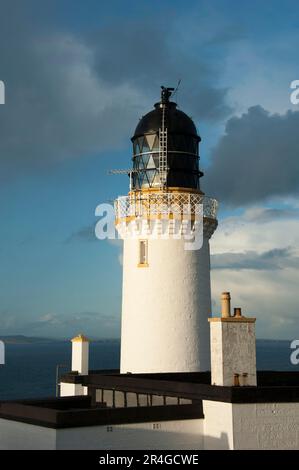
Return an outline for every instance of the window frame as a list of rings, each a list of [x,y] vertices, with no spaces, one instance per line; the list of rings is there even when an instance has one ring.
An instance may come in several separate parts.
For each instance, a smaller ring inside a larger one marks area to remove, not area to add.
[[[138,244],[138,267],[147,267],[149,266],[148,261],[148,240],[146,239],[139,239]],[[142,246],[144,246],[144,254],[143,251]]]

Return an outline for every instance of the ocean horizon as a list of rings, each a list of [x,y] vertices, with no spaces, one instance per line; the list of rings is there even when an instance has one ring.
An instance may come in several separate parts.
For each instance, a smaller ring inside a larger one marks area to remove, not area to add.
[[[56,390],[56,368],[58,364],[63,365],[60,369],[61,373],[69,371],[71,367],[71,343],[67,340],[60,340],[42,339],[38,341],[26,337],[27,343],[7,341],[5,347],[5,365],[0,365],[0,400],[8,400],[24,398],[37,398],[55,396]],[[299,365],[292,365],[290,359],[291,349],[289,340],[269,340],[257,339],[257,370],[299,371]],[[90,343],[90,370],[118,369],[120,358],[120,340],[112,339],[110,340],[97,340]]]

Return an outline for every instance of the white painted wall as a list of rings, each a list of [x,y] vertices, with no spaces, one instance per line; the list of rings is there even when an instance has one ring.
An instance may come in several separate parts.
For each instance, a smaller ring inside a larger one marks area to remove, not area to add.
[[[275,450],[279,449],[286,450],[299,450],[299,403],[259,403],[257,404],[234,404],[233,407],[234,448],[235,449],[246,449]]]
[[[119,449],[203,449],[203,429],[202,420],[169,421],[156,423],[147,423],[105,426],[92,426],[63,429],[53,429],[12,421],[0,419],[0,449],[19,450],[26,449],[35,450],[47,450],[78,449],[87,450],[96,449],[100,450]]]
[[[74,396],[87,395],[88,393],[88,389],[80,384],[76,384],[60,382],[60,395],[61,397],[68,396]]]
[[[47,450],[56,450],[56,430],[48,428],[4,419],[0,419],[0,450]]]
[[[263,450],[279,449],[284,450],[299,450],[299,403],[268,403],[246,404],[234,404],[210,401],[204,400],[203,407],[205,417],[204,422],[204,448],[206,449]]]
[[[138,267],[139,257],[139,244],[137,239],[124,239],[123,277],[122,329],[121,334],[121,372],[176,372],[203,371],[210,368],[210,354],[208,318],[211,313],[210,272],[210,264],[209,241],[205,236],[201,250],[185,250],[185,239],[152,239],[148,237],[148,267]]]
[[[238,450],[247,449],[299,449],[299,403],[234,404],[203,400],[204,420],[197,419],[191,420],[173,421],[106,426],[91,426],[56,430],[8,420],[0,419],[0,449],[104,449],[205,449],[209,450],[218,449],[234,449]]]
[[[223,449],[234,449],[233,417],[232,416],[232,404],[228,403],[205,400],[203,400],[204,423],[203,427],[204,435],[204,450]]]
[[[183,421],[171,421],[155,423],[147,423],[106,426],[98,426],[58,430],[57,435],[57,449],[105,449],[109,450],[114,449],[158,449],[203,449],[202,426],[202,420],[185,420]],[[154,430],[154,424],[159,427]],[[112,428],[112,432],[107,430]]]
[[[88,341],[84,341],[72,340],[72,371],[77,371],[79,374],[86,375],[88,374],[89,366],[89,343]]]

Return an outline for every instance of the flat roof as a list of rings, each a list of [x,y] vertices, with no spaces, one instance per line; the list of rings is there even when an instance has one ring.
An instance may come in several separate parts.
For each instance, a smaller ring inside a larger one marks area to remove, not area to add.
[[[46,399],[8,401],[0,403],[0,418],[22,422],[56,429],[63,428],[103,425],[123,424],[158,421],[167,421],[193,419],[203,419],[202,403],[155,406],[124,407],[114,408],[105,406],[105,404],[99,404],[93,405],[91,396],[76,396],[74,397],[46,398]]]
[[[202,400],[208,400],[232,403],[299,403],[299,372],[273,371],[259,371],[257,375],[258,383],[257,387],[249,386],[241,386],[227,387],[210,385],[210,372],[194,373],[126,374],[121,374],[116,370],[104,371],[92,371],[87,375],[79,375],[75,373],[69,373],[62,376],[61,381],[68,383],[79,383],[88,388],[88,395],[84,396],[6,401],[0,402],[0,418],[18,421],[57,429],[61,428],[132,423],[194,419],[204,419]],[[178,398],[177,404],[149,404],[142,406],[127,406],[109,407],[105,402],[101,403],[96,402],[95,397],[96,390],[109,390],[135,394]],[[180,399],[188,399],[191,403],[185,403]]]
[[[207,400],[220,401],[234,403],[255,403],[278,402],[299,402],[299,372],[277,371],[257,371],[257,386],[231,386],[233,387],[211,385],[211,372],[185,373],[126,374],[121,374],[116,370],[114,371],[92,371],[87,375],[84,376],[72,373],[66,374],[62,376],[61,381],[69,383],[80,383],[88,388],[91,392],[95,389],[106,389],[137,393],[178,397],[194,400]]]

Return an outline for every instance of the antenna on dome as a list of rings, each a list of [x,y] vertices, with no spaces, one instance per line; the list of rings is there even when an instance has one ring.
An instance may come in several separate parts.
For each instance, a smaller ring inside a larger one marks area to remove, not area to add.
[[[178,91],[181,83],[181,79],[179,79],[176,87],[171,96],[172,96],[172,98],[177,94],[178,96]],[[178,99],[176,101],[178,104]]]
[[[178,91],[179,87],[181,83],[181,78],[180,80],[179,78],[178,83],[172,94],[172,96],[173,98]]]
[[[170,95],[171,97],[173,90],[174,92],[174,88],[170,87],[167,87],[161,86],[161,103],[163,104],[167,104],[169,101]]]

